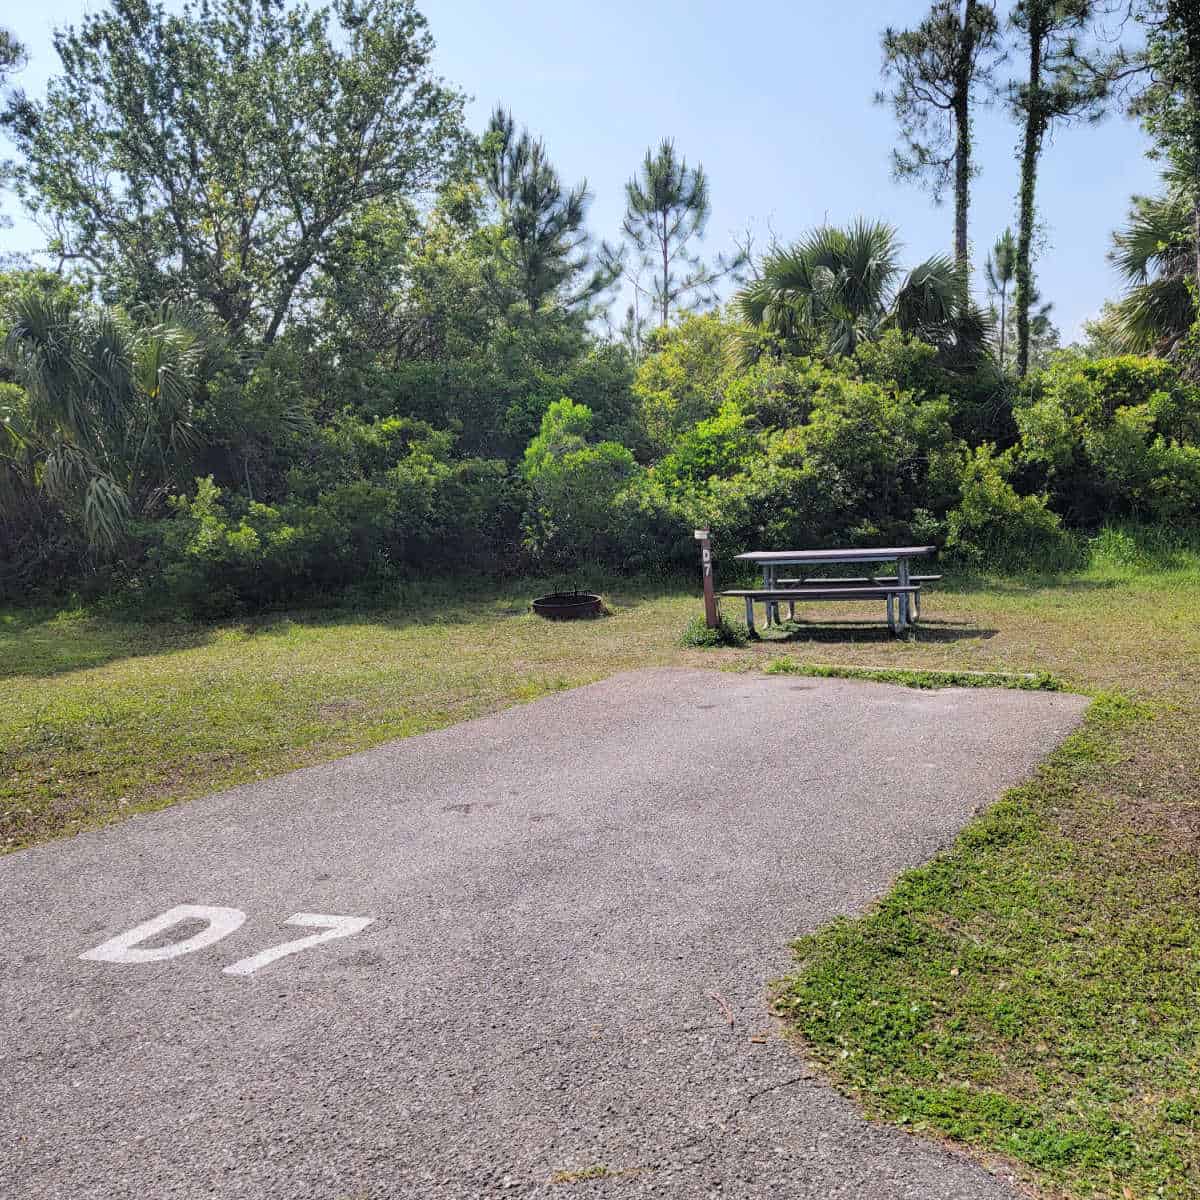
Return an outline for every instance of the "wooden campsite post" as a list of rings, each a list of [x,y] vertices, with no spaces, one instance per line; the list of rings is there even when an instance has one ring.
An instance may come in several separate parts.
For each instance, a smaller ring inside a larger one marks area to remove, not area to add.
[[[711,549],[708,530],[694,530],[694,536],[700,543],[701,560],[706,624],[708,628],[717,628],[719,624],[719,616],[713,581]]]

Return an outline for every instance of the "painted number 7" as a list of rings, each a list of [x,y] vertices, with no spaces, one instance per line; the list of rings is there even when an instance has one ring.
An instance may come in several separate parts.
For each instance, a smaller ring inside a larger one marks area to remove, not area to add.
[[[82,960],[123,964],[140,964],[168,960],[206,948],[237,930],[246,921],[246,914],[236,908],[202,905],[179,905],[109,940],[79,956]],[[248,975],[284,957],[329,941],[358,933],[372,923],[373,918],[328,915],[312,913],[295,913],[285,924],[318,929],[319,932],[273,946],[224,968],[224,974]],[[186,938],[148,947],[143,944],[158,938],[173,926],[203,920],[204,928]]]
[[[230,975],[249,975],[281,958],[328,941],[353,935],[372,923],[372,918],[337,916],[309,913],[297,913],[288,919],[284,924],[321,929],[320,932],[286,942],[264,950],[224,968],[223,973]]]

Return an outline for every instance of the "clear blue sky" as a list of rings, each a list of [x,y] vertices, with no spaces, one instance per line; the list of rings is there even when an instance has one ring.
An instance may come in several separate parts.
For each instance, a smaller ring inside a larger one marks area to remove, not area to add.
[[[889,154],[895,136],[891,113],[871,101],[880,81],[879,33],[884,24],[913,24],[927,7],[925,0],[759,0],[751,14],[722,0],[609,0],[600,7],[560,0],[426,0],[422,6],[437,43],[437,70],[473,97],[468,114],[479,129],[498,100],[543,138],[567,182],[586,176],[595,196],[589,222],[596,236],[615,238],[623,210],[622,187],[650,144],[670,135],[691,161],[700,160],[710,175],[713,209],[706,245],[710,252],[729,248],[732,234],[752,224],[763,244],[768,226],[786,240],[824,219],[843,222],[859,214],[887,219],[900,226],[911,263],[951,245],[952,209],[935,208],[925,192],[892,181]],[[1046,241],[1038,270],[1042,295],[1054,302],[1056,320],[1067,342],[1120,286],[1105,257],[1111,230],[1121,221],[1131,193],[1156,187],[1157,168],[1144,157],[1145,139],[1133,123],[1116,114],[1097,126],[1060,130],[1046,149],[1039,194]],[[1015,213],[1017,129],[1003,109],[982,113],[978,126],[978,163],[971,220],[977,262]],[[76,21],[89,8],[78,0],[42,0],[40,4],[8,8],[2,19],[31,50],[31,63],[17,82],[36,95],[56,65],[49,34],[56,25]],[[41,244],[37,229],[20,217],[10,196],[4,210],[17,218],[12,229],[0,231],[0,250],[31,250]]]

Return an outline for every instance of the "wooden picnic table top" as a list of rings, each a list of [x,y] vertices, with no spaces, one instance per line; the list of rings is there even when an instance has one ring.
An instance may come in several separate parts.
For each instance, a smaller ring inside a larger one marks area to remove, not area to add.
[[[926,556],[934,553],[937,548],[933,546],[913,546],[909,547],[868,548],[853,548],[814,550],[753,551],[736,555],[736,559],[771,565],[781,565],[792,563],[882,562]]]

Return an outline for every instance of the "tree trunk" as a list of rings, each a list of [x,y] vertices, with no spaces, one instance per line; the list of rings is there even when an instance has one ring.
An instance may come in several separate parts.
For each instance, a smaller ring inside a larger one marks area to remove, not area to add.
[[[1019,208],[1019,229],[1016,266],[1017,374],[1023,378],[1028,372],[1030,333],[1029,312],[1032,289],[1031,260],[1035,213],[1035,192],[1038,161],[1046,122],[1044,101],[1041,85],[1042,56],[1047,29],[1047,16],[1041,3],[1031,4],[1028,33],[1029,45],[1029,78],[1025,103],[1026,118],[1021,157]]]
[[[669,240],[667,229],[666,215],[664,214],[662,245],[662,268],[661,317],[661,326],[666,328],[669,318]]]
[[[956,116],[957,142],[955,172],[955,260],[966,279],[970,272],[968,229],[970,164],[970,140],[969,113],[965,103],[960,113]]]
[[[959,52],[953,105],[956,143],[955,154],[955,259],[966,281],[970,271],[968,229],[968,222],[971,150],[970,94],[976,23],[976,0],[967,0]]]
[[[1001,370],[1005,368],[1006,351],[1007,285],[1007,283],[1001,291],[1001,315],[1000,338],[1000,360]]]

